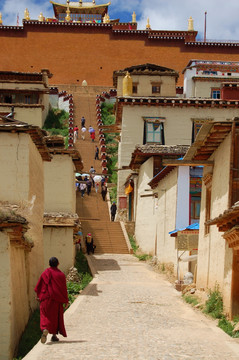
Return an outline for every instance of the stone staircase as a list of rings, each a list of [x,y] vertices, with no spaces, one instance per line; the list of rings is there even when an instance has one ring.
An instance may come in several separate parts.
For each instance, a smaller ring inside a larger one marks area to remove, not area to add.
[[[109,206],[108,201],[103,201],[100,191],[96,194],[95,190],[93,187],[90,195],[85,194],[84,198],[82,200],[80,192],[77,192],[77,211],[82,224],[83,234],[84,238],[88,232],[91,232],[96,246],[95,253],[112,253],[119,254],[130,253],[120,224],[120,222],[110,222]],[[89,133],[87,132],[84,142],[80,137],[80,130],[79,133],[79,140],[76,141],[75,146],[79,151],[83,160],[84,167],[83,172],[88,173],[91,166],[95,167],[96,173],[101,174],[101,160],[94,160],[95,151],[95,147],[98,143],[99,135],[96,120],[96,110],[95,103],[96,95],[108,90],[107,88],[92,87],[70,86],[58,86],[59,90],[65,90],[69,93],[73,94],[74,104],[74,120],[76,125],[81,129],[81,117],[84,116],[86,120],[86,128],[88,129],[91,124],[96,131],[96,137],[95,142],[91,141]]]

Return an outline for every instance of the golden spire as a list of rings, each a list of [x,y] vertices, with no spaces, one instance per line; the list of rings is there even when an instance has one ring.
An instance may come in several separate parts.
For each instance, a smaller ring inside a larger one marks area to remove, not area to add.
[[[44,20],[43,14],[41,11],[38,17],[38,21],[43,22]]]
[[[2,13],[0,13],[0,27],[3,23],[2,22]]]
[[[82,6],[82,0],[79,0],[79,6]]]
[[[136,15],[135,10],[132,15],[132,23],[136,23]]]
[[[106,13],[103,18],[103,23],[109,23],[110,22],[110,18],[108,14]]]
[[[27,8],[26,8],[24,12],[24,19],[28,21],[30,20],[29,12]]]
[[[124,78],[123,79],[123,96],[132,96],[132,79],[128,71],[127,72]]]
[[[67,22],[71,21],[70,13],[69,6],[69,0],[67,0],[67,7],[66,14],[67,14],[65,18],[66,23]]]
[[[188,31],[194,31],[194,21],[190,15],[190,18],[188,20]]]
[[[151,27],[149,22],[149,18],[147,18],[146,30],[151,30]]]

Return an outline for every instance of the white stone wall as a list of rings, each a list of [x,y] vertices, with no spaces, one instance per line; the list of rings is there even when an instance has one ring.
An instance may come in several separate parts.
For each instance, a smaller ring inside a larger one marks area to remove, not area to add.
[[[137,184],[138,184],[137,189],[136,209],[135,230],[135,234],[137,243],[142,251],[155,256],[156,226],[157,219],[156,215],[157,211],[156,207],[157,201],[154,196],[141,197],[144,195],[154,194],[148,183],[153,177],[153,157],[149,158],[140,168]]]
[[[58,258],[59,262],[59,267],[66,275],[68,272],[70,267],[72,267],[74,263],[75,251],[75,247],[73,243],[73,227],[44,227],[44,268],[49,267],[49,259],[53,256]]]
[[[5,236],[0,243],[6,247],[0,252],[1,264],[4,268],[3,273],[1,270],[0,282],[5,284],[5,295],[6,293],[9,301],[5,304],[7,320],[0,321],[0,334],[6,333],[9,341],[8,346],[9,354],[12,354],[26,325],[29,315],[29,310],[36,308],[36,303],[34,289],[39,276],[43,269],[43,240],[42,236],[44,203],[43,182],[43,162],[38,150],[28,134],[6,133],[0,132],[0,161],[1,165],[0,180],[0,199],[20,206],[21,214],[29,221],[29,228],[27,235],[34,243],[34,247],[30,253],[25,253],[23,249],[10,246]],[[0,233],[2,238],[4,233]],[[10,323],[6,325],[6,321]]]
[[[0,287],[0,302],[1,306],[0,317],[0,331],[1,335],[0,340],[0,350],[1,348],[0,357],[1,360],[5,360],[12,359],[13,351],[11,348],[11,344],[12,340],[11,335],[11,302],[12,298],[11,289],[11,278],[10,251],[10,242],[8,236],[6,232],[0,231],[0,262],[1,266]]]
[[[152,117],[165,117],[164,128],[165,145],[191,145],[192,129],[192,121],[195,119],[199,119],[204,120],[209,118],[221,121],[238,116],[238,109],[223,109],[207,108],[185,107],[181,108],[175,107],[139,106],[136,105],[132,106],[126,105],[128,106],[123,106],[121,140],[119,146],[119,152],[118,166],[120,170],[124,166],[128,166],[131,159],[131,155],[134,150],[136,145],[143,145],[144,122],[143,117],[151,116]],[[122,188],[124,182],[127,177],[122,175],[124,171],[120,171],[118,189]]]
[[[45,200],[45,212],[62,212],[75,213],[76,209],[75,179],[74,172],[74,165],[71,156],[66,154],[67,155],[54,155],[52,161],[44,163],[45,181],[45,190],[44,194]]]
[[[176,96],[176,81],[175,77],[169,76],[161,76],[157,75],[157,76],[153,75],[149,76],[145,75],[131,75],[132,81],[133,83],[137,83],[137,94],[134,94],[134,96],[172,96],[172,97]],[[117,85],[117,95],[119,96],[123,96],[123,80],[124,76],[118,76]],[[152,91],[152,82],[155,83],[159,83],[161,84],[160,89],[160,94],[153,94]]]
[[[199,244],[198,257],[197,287],[214,289],[216,283],[218,284],[223,294],[225,310],[229,312],[231,295],[232,256],[232,249],[229,249],[228,246],[222,236],[224,232],[219,232],[217,226],[213,225],[209,227],[209,233],[205,235],[205,226],[206,188],[203,183],[202,190],[202,194],[200,218]],[[231,135],[229,135],[219,147],[210,159],[210,160],[214,159],[211,200],[211,219],[215,218],[225,211],[228,207],[230,163],[230,151]],[[203,173],[205,174],[211,170],[206,168]]]

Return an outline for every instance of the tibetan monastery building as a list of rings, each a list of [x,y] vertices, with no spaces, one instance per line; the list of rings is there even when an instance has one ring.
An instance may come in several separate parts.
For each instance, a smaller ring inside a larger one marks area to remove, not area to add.
[[[111,3],[97,5],[95,0],[89,2],[67,0],[64,5],[52,1],[54,17],[45,19],[44,14],[40,13],[38,19],[32,19],[27,8],[25,12],[22,26],[4,26],[4,19],[0,19],[0,36],[1,48],[0,67],[1,71],[37,72],[44,68],[50,69],[54,76],[50,79],[51,84],[81,84],[84,79],[89,85],[112,86],[112,75],[114,70],[125,68],[136,64],[153,63],[176,70],[180,75],[178,82],[179,87],[183,85],[182,71],[191,59],[226,61],[239,61],[239,42],[209,42],[197,41],[197,33],[193,26],[193,20],[189,18],[187,30],[172,31],[152,30],[148,21],[145,30],[138,30],[135,12],[129,22],[123,23],[116,19],[110,19],[108,10]]]

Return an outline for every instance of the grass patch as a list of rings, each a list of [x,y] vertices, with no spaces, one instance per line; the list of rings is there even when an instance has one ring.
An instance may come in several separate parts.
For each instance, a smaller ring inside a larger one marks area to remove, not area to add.
[[[219,290],[219,286],[217,285],[215,285],[215,287],[213,291],[210,290],[209,295],[209,299],[206,301],[204,310],[202,311],[205,313],[216,319],[218,319],[222,318],[223,314],[223,301],[222,296]]]
[[[193,306],[197,305],[199,302],[197,298],[193,296],[189,295],[184,295],[182,296],[185,302],[192,305]]]
[[[130,243],[134,253],[135,254],[139,247],[136,243],[134,237],[131,235],[129,235],[129,237]]]
[[[139,246],[137,245],[135,240],[134,237],[135,236],[129,235],[129,239],[131,246],[133,250],[134,256],[136,257],[141,261],[146,261],[153,257],[152,256],[147,254],[138,254],[137,251],[139,250]]]
[[[146,261],[150,259],[151,257],[152,259],[152,256],[147,254],[141,254],[139,255],[135,254],[136,257],[141,261]]]
[[[39,326],[40,322],[40,313],[38,308],[30,317],[30,318],[23,334],[20,340],[18,350],[17,356],[17,360],[19,360],[23,358],[35,345],[39,340],[41,336],[41,331]]]
[[[230,336],[234,338],[239,338],[239,331],[234,332],[235,325],[238,323],[238,318],[236,322],[235,320],[232,322],[228,320],[227,320],[225,316],[222,316],[220,320],[219,318],[218,324],[218,328],[219,327]]]

